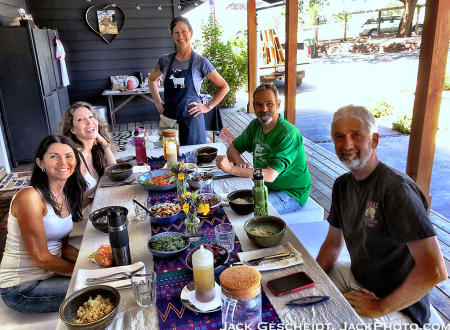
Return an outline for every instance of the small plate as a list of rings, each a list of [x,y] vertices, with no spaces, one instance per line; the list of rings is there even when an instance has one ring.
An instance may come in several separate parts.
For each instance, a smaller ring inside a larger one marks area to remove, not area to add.
[[[180,296],[181,301],[184,306],[188,309],[194,312],[201,313],[210,313],[218,311],[222,310],[220,305],[216,308],[211,310],[205,311],[200,310],[193,305],[188,299],[185,299]],[[182,291],[187,292],[190,291],[195,291],[195,286],[193,281],[191,281],[183,287]],[[183,292],[182,293],[181,295],[183,295]]]
[[[133,82],[134,88],[135,89],[139,87],[139,80],[134,76],[128,76],[125,81],[125,86],[127,86],[128,81],[131,80]]]

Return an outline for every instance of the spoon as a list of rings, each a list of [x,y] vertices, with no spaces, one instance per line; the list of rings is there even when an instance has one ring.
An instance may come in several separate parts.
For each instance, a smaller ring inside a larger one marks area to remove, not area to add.
[[[148,164],[144,163],[144,165],[147,169],[153,179],[154,176],[151,170],[151,168]]]

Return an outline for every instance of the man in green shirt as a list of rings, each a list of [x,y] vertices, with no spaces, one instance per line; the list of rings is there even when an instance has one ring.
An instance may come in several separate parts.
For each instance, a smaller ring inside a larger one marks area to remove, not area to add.
[[[263,84],[255,89],[253,96],[253,106],[257,117],[249,125],[233,142],[227,149],[227,156],[217,156],[216,165],[226,172],[238,176],[252,178],[255,167],[263,170],[265,183],[269,190],[269,201],[281,215],[300,210],[307,202],[310,189],[310,178],[306,163],[302,136],[296,127],[279,115],[280,101],[279,95],[275,86],[270,84]],[[245,151],[252,153],[253,157],[253,169],[245,162],[241,155]]]

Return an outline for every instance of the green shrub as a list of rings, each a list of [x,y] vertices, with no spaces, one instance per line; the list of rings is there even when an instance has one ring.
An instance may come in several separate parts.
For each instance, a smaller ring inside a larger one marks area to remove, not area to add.
[[[380,118],[380,117],[392,115],[394,106],[384,101],[378,101],[375,106],[369,109],[369,111],[373,114],[375,118]]]
[[[407,114],[403,114],[397,118],[397,120],[392,123],[392,127],[393,129],[402,133],[409,134],[411,131],[412,118],[408,115]]]
[[[216,19],[214,23],[210,17],[209,23],[202,26],[202,39],[197,43],[193,45],[204,50],[200,53],[213,64],[217,71],[224,79],[228,84],[231,89],[221,102],[224,107],[232,107],[236,102],[236,93],[241,87],[247,83],[248,77],[248,53],[245,38],[234,39],[225,43],[220,40],[223,33],[223,29]],[[212,96],[217,90],[214,84],[207,79],[202,82],[202,89]]]

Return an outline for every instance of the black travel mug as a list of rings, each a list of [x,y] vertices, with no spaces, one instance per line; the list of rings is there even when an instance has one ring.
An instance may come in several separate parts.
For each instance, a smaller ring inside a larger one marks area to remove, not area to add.
[[[109,238],[113,256],[113,265],[116,266],[131,265],[131,258],[129,246],[129,239],[127,227],[127,217],[122,211],[118,210],[108,210],[108,228]]]

